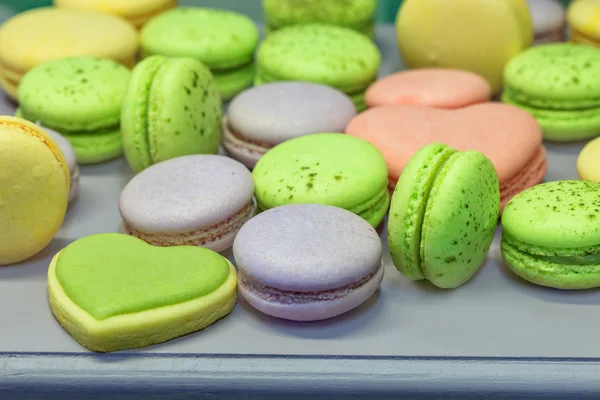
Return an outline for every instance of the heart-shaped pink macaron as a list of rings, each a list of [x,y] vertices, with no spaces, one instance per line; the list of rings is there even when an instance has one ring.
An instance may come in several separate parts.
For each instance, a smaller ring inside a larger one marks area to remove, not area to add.
[[[545,150],[542,144],[542,132],[536,120],[527,113],[515,107],[499,103],[483,103],[455,110],[447,110],[416,106],[395,105],[372,108],[356,116],[346,128],[346,133],[369,141],[380,150],[387,162],[389,173],[389,186],[393,188],[409,159],[422,147],[431,143],[440,142],[461,150],[475,150],[481,152],[490,158],[497,171],[500,183],[501,197],[501,208],[516,194],[542,181],[547,169],[547,164]]]

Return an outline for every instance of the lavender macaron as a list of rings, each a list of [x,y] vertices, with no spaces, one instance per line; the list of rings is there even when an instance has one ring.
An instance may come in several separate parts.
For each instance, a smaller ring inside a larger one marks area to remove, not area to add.
[[[215,251],[222,251],[230,247],[240,227],[255,214],[254,185],[251,174],[244,165],[228,157],[216,155],[191,155],[172,159],[153,165],[135,176],[122,191],[119,204],[119,208],[123,221],[123,231],[127,234],[137,237],[155,246],[173,246],[194,245],[208,248]]]
[[[51,129],[42,126],[38,123],[45,131],[49,133],[63,153],[67,162],[70,175],[70,190],[68,200],[70,205],[77,196],[79,188],[79,169],[74,149],[70,142],[63,136],[57,132]]]
[[[236,96],[229,105],[228,112],[223,121],[223,146],[227,154],[241,162],[249,168],[253,168],[256,163],[265,152],[276,145],[293,138],[310,134],[323,132],[342,133],[349,121],[356,115],[356,109],[351,99],[344,93],[328,86],[313,83],[288,81],[267,84],[251,88]]]
[[[382,262],[382,243],[375,229],[360,217],[346,210],[332,206],[316,204],[293,204],[267,210],[246,223],[239,232],[233,244],[233,252],[238,269],[238,285],[240,293],[251,306],[266,314],[283,319],[299,321],[313,321],[332,318],[355,308],[367,300],[377,291],[384,274]]]

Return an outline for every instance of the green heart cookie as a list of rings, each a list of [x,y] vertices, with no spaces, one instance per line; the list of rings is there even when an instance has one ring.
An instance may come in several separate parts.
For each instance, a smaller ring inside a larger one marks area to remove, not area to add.
[[[92,350],[107,351],[144,346],[165,341],[205,327],[231,312],[235,304],[237,279],[232,265],[226,258],[206,248],[186,246],[178,247],[155,247],[137,238],[120,234],[99,234],[79,239],[68,246],[55,256],[49,271],[49,293],[52,310],[58,320],[69,333],[84,346]],[[131,337],[126,337],[126,331],[131,331]]]

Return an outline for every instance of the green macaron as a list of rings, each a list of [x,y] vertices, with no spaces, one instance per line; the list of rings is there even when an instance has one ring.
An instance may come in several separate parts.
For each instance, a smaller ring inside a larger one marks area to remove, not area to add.
[[[507,204],[502,216],[503,237],[501,247],[502,255],[507,265],[515,274],[528,281],[538,285],[562,289],[583,289],[600,287],[600,183],[595,182],[570,180],[572,181],[554,181],[535,186],[517,195]]]
[[[366,36],[350,29],[331,25],[319,24],[306,24],[286,27],[271,34],[260,44],[257,56],[257,75],[255,81],[255,85],[277,81],[307,81],[328,85],[343,91],[351,97],[358,110],[364,110],[364,91],[376,78],[381,62],[380,52],[373,42]]]
[[[545,139],[556,141],[566,141],[579,140],[597,136],[600,132],[600,63],[600,49],[591,46],[566,43],[544,45],[531,48],[512,59],[507,65],[504,72],[505,88],[501,101],[521,108],[533,115],[543,129]]]
[[[122,145],[120,125],[120,113],[131,72],[126,67],[112,60],[88,57],[73,57],[54,60],[38,65],[25,74],[19,88],[18,99],[20,106],[17,115],[61,133],[73,146],[79,164],[92,164],[112,159],[122,154]]]
[[[211,69],[217,86],[223,100],[228,100],[244,89],[252,85],[254,77],[254,52],[258,44],[259,36],[258,29],[251,19],[243,15],[228,11],[214,9],[193,7],[180,7],[166,12],[150,20],[142,29],[140,35],[141,46],[145,56],[156,55],[162,55],[172,57],[190,57],[201,61]]]
[[[267,30],[271,32],[289,25],[312,23],[325,23],[350,28],[360,32],[372,38],[374,34],[374,19],[377,8],[377,0],[339,0],[333,1],[311,0],[263,0],[264,17],[267,25]]]
[[[261,211],[288,204],[299,203],[313,203],[331,205],[346,209],[362,217],[376,228],[383,220],[389,205],[389,195],[387,187],[387,168],[384,158],[374,146],[364,140],[338,133],[321,133],[296,138],[282,143],[269,150],[258,162],[253,171],[256,198]]]
[[[398,181],[393,194],[388,219],[388,243],[394,264],[401,273],[412,280],[428,280],[439,288],[455,288],[468,281],[478,270],[485,259],[494,236],[499,212],[500,198],[498,177],[491,161],[481,153],[473,151],[460,152],[443,144],[434,143],[421,148],[409,161]]]
[[[121,124],[125,154],[132,169],[138,172],[156,163],[180,156],[194,154],[217,154],[221,135],[221,120],[222,114],[220,97],[210,72],[201,62],[190,58],[169,58],[161,56],[152,56],[144,60],[135,67],[125,97],[121,115]]]

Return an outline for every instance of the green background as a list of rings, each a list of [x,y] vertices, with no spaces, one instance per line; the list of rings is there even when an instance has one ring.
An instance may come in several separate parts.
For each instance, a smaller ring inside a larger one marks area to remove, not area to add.
[[[243,13],[258,21],[262,21],[261,0],[180,0],[180,5],[185,6],[203,6],[228,9]],[[377,22],[393,22],[398,8],[403,0],[379,0],[379,5],[377,15]],[[19,12],[31,8],[51,5],[51,0],[0,0],[0,5],[9,9],[14,12]],[[571,1],[569,0],[560,0],[566,5]],[[325,1],[335,1],[333,0],[322,0]]]

